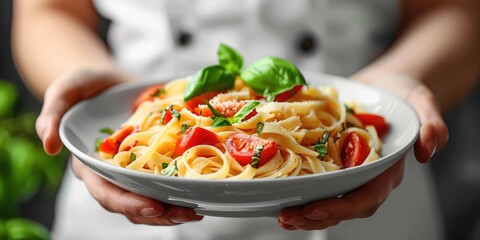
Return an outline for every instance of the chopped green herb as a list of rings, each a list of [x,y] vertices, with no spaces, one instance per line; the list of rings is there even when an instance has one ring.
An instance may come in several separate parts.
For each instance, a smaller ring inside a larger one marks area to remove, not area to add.
[[[162,163],[162,166],[161,175],[166,176],[174,176],[174,175],[178,169],[175,161],[172,161],[170,164],[166,163]]]
[[[328,149],[326,147],[326,143],[329,137],[330,137],[329,133],[325,131],[322,137],[323,138],[319,138],[317,143],[314,146],[315,151],[319,153],[318,157],[319,159],[323,159],[328,153]]]
[[[103,143],[102,139],[98,138],[97,138],[95,142],[95,151],[98,152],[99,150],[100,145]]]
[[[260,145],[255,148],[255,152],[253,156],[252,155],[252,160],[250,164],[252,167],[257,168],[258,168],[259,163],[262,151],[263,151],[264,147],[263,145]]]
[[[166,111],[167,110],[163,109],[161,110],[160,111],[160,123],[161,125],[165,122],[164,121],[166,115]]]
[[[225,116],[217,110],[211,105],[209,101],[206,101],[206,104],[207,106],[210,110],[214,116],[219,117],[224,117],[225,119]]]
[[[153,97],[157,97],[163,94],[165,94],[165,89],[163,88],[158,88],[154,93],[149,96]]]
[[[263,122],[258,122],[257,125],[257,133],[259,137],[260,137],[263,130],[264,124]]]
[[[130,163],[134,162],[136,160],[137,156],[132,152],[130,155]]]
[[[186,124],[182,124],[181,131],[182,134],[186,133],[184,132],[187,131],[187,129],[191,127],[190,125]]]
[[[181,117],[180,113],[176,110],[172,108],[171,107],[171,112],[172,116],[177,118],[178,120],[179,121],[180,121],[180,117]]]
[[[105,128],[100,129],[100,133],[104,133],[105,134],[110,135],[114,133],[114,130],[110,128],[105,127]]]
[[[251,101],[246,104],[230,119],[232,123],[239,123],[243,119],[259,105],[261,103],[258,101]]]
[[[216,116],[212,117],[213,121],[211,126],[214,127],[230,126],[232,125],[230,121],[227,118],[223,117],[214,117]]]
[[[344,104],[345,108],[347,113],[354,113],[354,111],[351,107],[346,104]]]

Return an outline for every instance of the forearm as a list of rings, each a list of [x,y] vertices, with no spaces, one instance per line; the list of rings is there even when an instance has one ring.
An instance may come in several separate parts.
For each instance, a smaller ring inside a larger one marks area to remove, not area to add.
[[[430,88],[438,100],[443,110],[447,109],[460,100],[471,88],[479,77],[480,71],[480,35],[479,3],[466,1],[459,1],[428,9],[420,17],[415,17],[407,26],[399,39],[385,55],[358,73],[355,78],[368,82],[376,78],[387,76],[403,76],[413,78],[422,82]]]
[[[85,69],[114,68],[114,64],[108,51],[96,32],[96,24],[99,18],[94,14],[92,6],[85,4],[89,1],[77,1],[85,3],[73,3],[78,6],[61,6],[63,4],[48,4],[44,1],[16,0],[14,4],[14,13],[12,39],[16,63],[24,80],[33,92],[41,98],[51,81],[67,73]],[[69,11],[83,11],[79,13]],[[76,7],[75,10],[69,8]]]

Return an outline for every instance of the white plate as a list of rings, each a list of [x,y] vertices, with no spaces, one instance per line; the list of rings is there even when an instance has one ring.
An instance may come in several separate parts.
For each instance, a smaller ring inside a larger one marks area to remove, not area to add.
[[[413,109],[400,98],[385,91],[335,76],[306,72],[305,77],[310,86],[332,86],[336,88],[341,99],[345,101],[355,101],[370,112],[384,116],[390,125],[390,130],[384,140],[381,158],[374,162],[360,166],[327,173],[278,179],[233,180],[196,180],[173,177],[158,176],[126,169],[111,165],[100,160],[94,150],[95,140],[104,137],[98,130],[105,126],[116,128],[130,116],[133,102],[140,92],[151,84],[176,79],[169,77],[154,81],[141,81],[120,85],[107,90],[97,97],[78,103],[63,116],[60,126],[60,137],[65,145],[76,157],[102,177],[124,189],[168,203],[193,208],[200,214],[206,215],[230,217],[274,216],[283,208],[307,203],[314,200],[335,196],[350,191],[377,176],[407,153],[417,139],[419,130],[419,120]]]

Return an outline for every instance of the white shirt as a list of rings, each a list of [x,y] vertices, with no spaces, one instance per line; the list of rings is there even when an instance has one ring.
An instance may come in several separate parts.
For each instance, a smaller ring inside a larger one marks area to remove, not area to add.
[[[352,74],[384,51],[393,40],[398,17],[397,4],[395,0],[254,0],[95,0],[96,7],[101,14],[112,20],[108,40],[119,65],[143,79],[179,72],[194,72],[207,65],[215,64],[218,44],[223,42],[239,50],[245,56],[245,66],[261,57],[273,55],[290,60],[302,69],[346,76]],[[261,240],[302,239],[325,239],[324,231],[286,231],[278,227],[276,218],[255,218],[237,219],[206,217],[201,222],[184,224],[176,227],[156,227],[131,224],[124,216],[107,212],[90,196],[83,182],[76,180],[68,170],[61,190],[53,235],[54,239],[138,239],[174,240],[255,239]]]

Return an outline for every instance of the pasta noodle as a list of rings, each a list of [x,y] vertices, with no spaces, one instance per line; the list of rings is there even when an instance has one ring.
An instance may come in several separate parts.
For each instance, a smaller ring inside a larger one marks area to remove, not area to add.
[[[161,86],[161,94],[141,103],[129,118],[110,136],[101,143],[106,144],[113,138],[118,144],[118,149],[111,151],[105,146],[100,148],[100,157],[105,161],[123,168],[154,174],[199,179],[233,179],[278,178],[328,172],[372,162],[379,158],[382,142],[374,125],[365,125],[354,113],[360,111],[356,106],[353,112],[340,101],[334,88],[319,88],[303,86],[298,92],[286,101],[280,102],[263,100],[237,77],[233,89],[214,95],[209,101],[213,109],[224,114],[224,118],[209,116],[204,112],[213,110],[203,104],[194,109],[189,109],[183,98],[188,79],[178,79]],[[253,102],[257,105],[249,112],[250,117],[243,116],[237,120],[234,115]],[[191,142],[194,137],[192,131],[204,131],[195,144]],[[178,147],[187,141],[187,148],[179,154]],[[229,122],[224,125],[216,126],[219,120]],[[240,144],[238,149],[231,148],[232,144]],[[261,143],[251,147],[247,146],[253,142]],[[249,151],[252,156],[244,156]],[[235,139],[236,135],[244,138]]]

